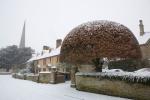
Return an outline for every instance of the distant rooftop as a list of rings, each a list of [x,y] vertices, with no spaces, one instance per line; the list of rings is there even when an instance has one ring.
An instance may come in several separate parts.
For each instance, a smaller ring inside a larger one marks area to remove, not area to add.
[[[145,33],[144,35],[140,36],[137,37],[137,39],[140,45],[141,44],[145,44],[150,38],[150,33]]]
[[[46,52],[37,56],[33,56],[32,58],[27,61],[28,62],[29,62],[41,59],[45,58],[59,55],[60,53],[61,46],[55,49],[50,52]]]

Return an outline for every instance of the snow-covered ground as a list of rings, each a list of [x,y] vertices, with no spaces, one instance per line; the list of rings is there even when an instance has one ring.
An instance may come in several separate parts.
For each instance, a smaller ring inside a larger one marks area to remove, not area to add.
[[[0,75],[0,100],[128,100],[128,99],[116,97],[109,96],[105,95],[90,93],[86,92],[78,91],[75,89],[74,88],[70,88],[70,82],[63,83],[59,84],[43,84],[30,81],[17,79],[12,78],[10,75]]]

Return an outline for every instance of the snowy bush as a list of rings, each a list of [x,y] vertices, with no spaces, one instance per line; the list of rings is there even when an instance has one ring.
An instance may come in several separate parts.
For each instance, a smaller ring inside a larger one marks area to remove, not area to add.
[[[137,69],[139,65],[140,62],[138,60],[130,59],[127,59],[123,60],[119,60],[115,61],[117,60],[111,61],[110,61],[108,65],[110,69],[115,69],[113,68],[117,69],[116,68],[125,70],[126,71],[133,71]]]
[[[103,72],[99,73],[101,72],[93,73],[95,72],[89,73],[84,73],[80,72],[75,75],[81,75],[89,77],[95,77],[101,79],[99,80],[103,79],[118,80],[129,82],[134,83],[141,83],[146,85],[150,85],[150,71],[146,71],[142,72]]]

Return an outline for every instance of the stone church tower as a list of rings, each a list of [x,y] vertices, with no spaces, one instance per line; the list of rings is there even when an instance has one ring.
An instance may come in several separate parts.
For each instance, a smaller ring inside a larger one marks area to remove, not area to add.
[[[19,48],[25,48],[25,23],[24,21],[23,31],[22,29],[22,34],[19,46]]]

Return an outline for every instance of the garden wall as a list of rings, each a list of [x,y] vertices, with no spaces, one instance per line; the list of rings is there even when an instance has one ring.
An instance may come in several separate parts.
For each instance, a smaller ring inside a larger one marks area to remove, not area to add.
[[[65,82],[65,78],[64,75],[60,75],[56,73],[52,72],[41,72],[43,73],[39,73],[39,75],[34,75],[30,74],[32,75],[28,74],[30,75],[25,75],[13,73],[12,76],[13,77],[19,79],[28,80],[40,83],[50,83],[54,84],[59,83],[64,83]]]
[[[117,96],[121,97],[130,98],[138,100],[150,100],[150,85],[140,84],[142,83],[136,83],[126,82],[126,81],[113,79],[103,78],[99,76],[99,77],[92,75],[93,76],[86,74],[88,75],[84,74],[80,74],[80,72],[76,74],[76,89],[79,90],[84,91],[97,93],[109,95]]]
[[[12,73],[10,72],[0,72],[0,75],[10,75]]]
[[[35,81],[33,82],[38,82],[39,81],[38,76],[39,75],[26,75],[25,78],[26,80]]]

